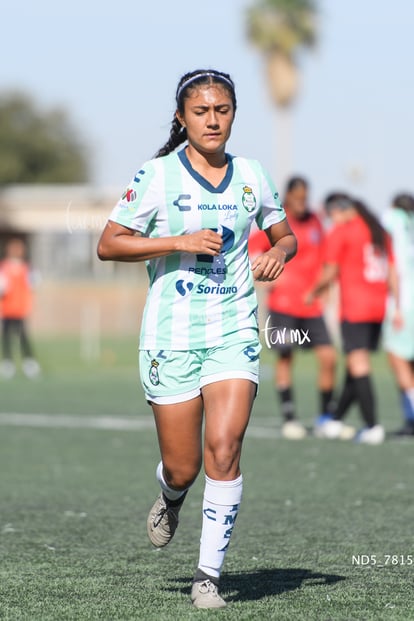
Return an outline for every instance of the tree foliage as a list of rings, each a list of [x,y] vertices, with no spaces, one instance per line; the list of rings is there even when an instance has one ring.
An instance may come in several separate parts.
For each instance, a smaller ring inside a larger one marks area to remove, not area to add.
[[[299,79],[297,65],[296,52],[302,47],[312,48],[316,42],[317,28],[316,24],[317,4],[316,0],[259,0],[247,11],[247,34],[250,41],[264,54],[270,93],[277,106],[288,107],[296,97]]]
[[[316,32],[315,17],[317,8],[315,0],[260,0],[248,10],[248,38],[263,52],[278,52],[291,58],[298,47],[312,47],[316,41]]]
[[[64,109],[58,108],[46,111],[41,110],[28,95],[21,93],[7,93],[0,96],[0,185],[23,183],[66,183],[87,181],[88,171],[86,152]]]

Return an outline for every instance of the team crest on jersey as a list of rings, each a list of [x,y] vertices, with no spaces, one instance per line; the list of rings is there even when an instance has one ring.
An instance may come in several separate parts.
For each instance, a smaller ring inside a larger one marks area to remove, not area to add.
[[[151,364],[149,372],[149,378],[151,383],[155,386],[159,385],[160,382],[158,370],[159,362],[158,364],[157,360],[153,359],[151,362]]]
[[[246,185],[243,189],[242,203],[244,207],[248,212],[252,212],[255,209],[256,205],[256,199],[251,187],[250,187]]]

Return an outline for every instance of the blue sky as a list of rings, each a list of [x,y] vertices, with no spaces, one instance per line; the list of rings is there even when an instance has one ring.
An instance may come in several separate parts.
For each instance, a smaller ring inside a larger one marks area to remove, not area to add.
[[[156,0],[144,3],[131,0],[104,3],[93,0],[76,0],[62,5],[51,0],[39,0],[28,7],[27,0],[3,0],[0,78],[1,91],[19,89],[29,93],[44,107],[65,106],[90,149],[93,183],[99,186],[122,190],[141,163],[149,158],[167,138],[174,109],[174,95],[177,82],[183,73],[199,67],[214,67],[231,73],[237,86],[238,111],[228,149],[232,153],[259,159],[282,188],[287,171],[305,176],[310,180],[314,206],[332,189],[346,189],[365,199],[374,210],[382,211],[395,193],[403,190],[414,192],[413,148],[414,142],[414,84],[412,64],[414,57],[414,3],[409,0],[382,2],[375,0],[320,0],[319,43],[316,50],[299,56],[302,81],[300,95],[290,113],[288,125],[269,100],[262,57],[245,39],[245,10],[255,0],[211,0],[207,2]]]

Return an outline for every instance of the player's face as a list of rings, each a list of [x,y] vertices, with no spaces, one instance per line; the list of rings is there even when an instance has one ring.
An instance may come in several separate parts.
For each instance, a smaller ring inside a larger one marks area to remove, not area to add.
[[[307,192],[307,188],[301,185],[289,191],[286,195],[284,205],[290,212],[294,217],[299,218],[303,217],[307,211],[307,203],[308,199]]]
[[[6,251],[7,256],[11,258],[22,260],[25,258],[25,244],[20,240],[16,239],[10,241],[7,246]]]
[[[229,138],[234,117],[234,109],[231,97],[226,89],[220,85],[214,84],[199,87],[190,91],[190,96],[184,100],[184,114],[176,113],[181,124],[186,127],[189,144],[202,153],[211,154],[218,153],[224,150],[226,142]]]
[[[338,208],[332,208],[329,213],[330,218],[334,224],[341,224],[347,221],[348,219],[349,214],[350,210],[345,210]]]

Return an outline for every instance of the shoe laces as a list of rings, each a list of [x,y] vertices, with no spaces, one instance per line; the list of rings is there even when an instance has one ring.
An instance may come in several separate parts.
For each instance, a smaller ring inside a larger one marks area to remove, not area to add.
[[[156,527],[159,525],[167,510],[166,508],[162,508],[155,516],[153,522],[153,526]]]
[[[159,511],[155,514],[154,518],[153,523],[154,528],[156,528],[160,523],[164,517],[165,516],[167,516],[167,519],[172,520],[178,520],[174,511],[174,507],[169,506],[168,502],[164,500],[164,506],[160,507]]]
[[[213,594],[213,595],[218,597],[218,591],[217,586],[208,579],[207,579],[199,583],[199,591],[204,594],[209,593]]]

